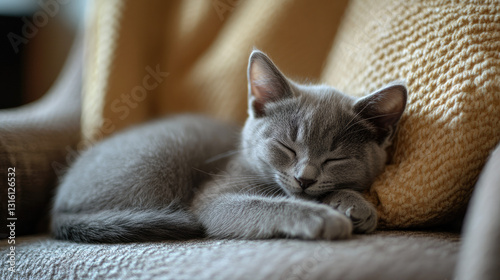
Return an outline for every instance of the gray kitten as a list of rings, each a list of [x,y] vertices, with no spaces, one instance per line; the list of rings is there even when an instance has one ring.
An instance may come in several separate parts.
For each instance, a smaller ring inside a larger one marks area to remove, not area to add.
[[[52,215],[52,231],[56,238],[84,242],[119,242],[190,238],[205,235],[216,238],[244,238],[248,239],[282,237],[309,239],[339,239],[349,237],[352,232],[370,232],[375,229],[377,220],[375,209],[359,194],[370,186],[376,176],[383,171],[387,156],[386,149],[391,143],[399,120],[405,108],[407,95],[405,86],[400,84],[389,85],[361,99],[355,99],[325,85],[301,85],[287,79],[264,53],[256,50],[250,56],[248,69],[249,115],[240,137],[234,127],[199,116],[179,116],[158,121],[120,133],[103,141],[80,156],[62,180],[56,195]]]

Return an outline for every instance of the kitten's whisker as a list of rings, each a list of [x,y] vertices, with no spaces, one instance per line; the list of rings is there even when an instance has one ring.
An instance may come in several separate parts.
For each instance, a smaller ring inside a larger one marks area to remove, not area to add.
[[[273,185],[272,185],[263,185],[261,189],[260,188],[261,193],[269,196],[273,196],[278,192],[282,190],[277,186]],[[269,193],[272,192],[271,194]]]
[[[267,185],[268,184],[253,184],[255,185],[251,185],[247,187],[243,188],[237,192],[240,192],[238,193],[245,192],[249,193],[255,190],[263,187]],[[258,192],[257,193],[258,195]]]
[[[226,177],[229,179],[227,179],[229,183],[239,183],[256,182],[272,182],[272,180],[270,178],[266,177]]]
[[[247,187],[252,186],[258,184],[266,184],[265,182],[259,181],[249,181],[251,182],[246,181],[243,181],[239,182],[231,182],[230,184],[234,186],[241,186],[242,189],[249,188]]]
[[[236,178],[246,179],[248,178],[252,179],[253,178],[258,178],[267,179],[268,177],[264,175],[254,175],[236,176],[228,174],[227,175],[223,174],[214,174],[214,177],[218,176],[219,177]]]
[[[243,182],[243,180],[254,179],[267,180],[271,179],[267,176],[263,175],[256,174],[258,175],[237,176],[234,176],[228,173],[229,174],[212,173],[205,171],[195,167],[191,167],[195,170],[214,177],[220,177],[225,178],[223,177],[229,178],[242,179]]]
[[[349,129],[351,127],[363,121],[374,119],[387,116],[396,115],[400,113],[392,113],[390,114],[384,114],[371,117],[367,118],[364,118],[354,123],[344,130],[344,131]]]
[[[344,126],[348,128],[343,129],[340,133],[342,133],[351,127],[352,126],[349,126],[351,123],[353,121],[368,107],[369,103],[367,103],[356,115],[355,113],[355,117],[354,115],[349,122]]]
[[[211,173],[200,169],[195,167],[190,167],[193,169],[204,174],[212,176],[216,174],[212,173]]]
[[[353,131],[350,132],[343,135],[342,136],[339,140],[339,141],[343,141],[350,135],[354,133],[366,130],[370,130],[370,128],[361,128],[361,129]]]
[[[267,190],[267,186],[264,184],[256,186],[253,188],[245,190],[246,193],[261,195],[262,194],[266,194]]]
[[[277,187],[271,195],[273,197],[274,197],[281,192],[282,192],[282,189],[278,187],[278,189]]]
[[[239,147],[239,148],[227,151],[214,156],[206,160],[205,161],[206,164],[211,163],[220,159],[226,158],[239,153],[245,150],[254,148],[253,147],[253,144],[252,146],[245,148]]]
[[[373,117],[367,118],[362,119],[354,123],[346,129],[344,130],[348,130],[351,127],[363,121],[372,119],[376,119],[376,118],[388,116],[394,115],[396,114],[381,114],[383,115],[378,115]],[[347,136],[352,134],[358,132],[365,130],[370,130],[369,126],[358,130],[352,131],[346,134],[343,134],[339,141],[343,141]]]
[[[243,190],[248,189],[254,186],[264,184],[262,181],[253,181],[251,182],[243,181],[241,182],[226,182],[221,184],[225,185],[230,186],[230,187],[240,189],[238,190]]]
[[[235,149],[237,150],[231,150],[217,155],[210,158],[205,161],[205,164],[211,163],[218,160],[229,157],[233,155],[238,154],[240,151],[240,149]]]

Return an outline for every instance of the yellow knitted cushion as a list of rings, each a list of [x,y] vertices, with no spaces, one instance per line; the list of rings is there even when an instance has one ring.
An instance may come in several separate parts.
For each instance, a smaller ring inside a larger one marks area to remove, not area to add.
[[[453,3],[449,1],[399,2],[353,1],[347,11],[323,74],[323,81],[336,86],[340,89],[358,95],[364,94],[394,79],[405,79],[409,88],[409,97],[407,109],[402,119],[392,159],[384,174],[378,178],[368,196],[376,204],[380,218],[380,226],[389,228],[423,226],[439,223],[455,214],[466,206],[476,179],[489,153],[500,139],[500,5],[496,2]]]

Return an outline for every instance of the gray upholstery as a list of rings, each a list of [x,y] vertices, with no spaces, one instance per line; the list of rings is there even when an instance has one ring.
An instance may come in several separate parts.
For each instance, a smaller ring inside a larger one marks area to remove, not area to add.
[[[19,219],[16,229],[17,235],[35,232],[39,220],[46,216],[49,203],[57,176],[56,172],[68,166],[66,158],[68,153],[80,138],[80,119],[81,105],[80,98],[82,74],[82,43],[78,40],[59,78],[51,90],[41,99],[33,103],[17,108],[0,110],[0,181],[2,185],[0,189],[0,217],[3,222],[7,213],[7,189],[3,184],[7,181],[7,169],[13,166],[16,170],[16,215]],[[0,231],[0,238],[5,238],[6,232],[3,227]]]
[[[500,205],[499,201],[500,197],[500,146],[499,144],[490,157],[476,186],[476,189],[470,204],[466,219],[464,231],[464,239],[457,268],[457,279],[463,280],[468,279],[500,279]]]
[[[212,240],[170,241],[150,243],[115,244],[111,245],[79,244],[53,240],[45,236],[36,236],[17,239],[19,243],[16,248],[17,256],[17,274],[2,270],[0,278],[13,280],[16,275],[26,279],[216,279],[451,279],[459,248],[459,239],[458,235],[416,232],[379,232],[373,235],[355,236],[352,240],[330,242],[289,240],[262,240],[258,241],[238,240]],[[7,261],[5,241],[0,248],[2,264]]]

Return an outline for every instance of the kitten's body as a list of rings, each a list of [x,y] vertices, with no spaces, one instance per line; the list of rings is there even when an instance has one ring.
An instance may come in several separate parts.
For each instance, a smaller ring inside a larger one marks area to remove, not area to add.
[[[383,169],[386,158],[385,148],[389,145],[406,102],[406,89],[399,85],[389,86],[359,101],[326,86],[309,86],[299,85],[287,80],[264,54],[256,51],[251,56],[249,66],[249,117],[243,130],[237,152],[229,158],[217,156],[236,148],[238,140],[234,128],[202,117],[186,116],[163,120],[123,133],[104,141],[81,156],[63,179],[56,196],[53,213],[53,232],[57,238],[88,242],[112,242],[194,237],[205,233],[209,236],[221,238],[256,238],[289,237],[309,239],[336,239],[349,237],[353,229],[358,232],[371,232],[376,226],[376,210],[357,193],[367,189],[373,180]]]
[[[224,167],[225,159],[206,163],[207,159],[235,148],[237,133],[235,128],[215,122],[205,118],[193,116],[180,116],[156,122],[124,132],[107,139],[81,155],[62,180],[55,201],[52,220],[54,232],[57,238],[88,242],[110,242],[152,240],[171,238],[179,239],[197,236],[204,232],[194,215],[187,211],[194,194],[195,187],[208,178],[207,173],[216,172]]]

